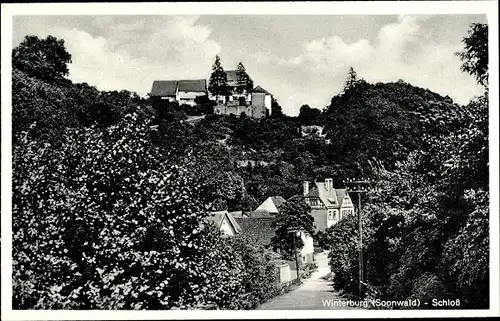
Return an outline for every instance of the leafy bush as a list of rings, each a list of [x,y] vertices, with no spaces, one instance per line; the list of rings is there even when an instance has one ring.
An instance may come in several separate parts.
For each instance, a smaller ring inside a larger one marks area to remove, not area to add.
[[[13,300],[15,308],[130,309],[156,309],[178,307],[185,308],[211,302],[220,307],[230,307],[241,286],[242,263],[231,247],[220,240],[217,231],[212,231],[203,223],[207,213],[197,197],[200,186],[189,170],[192,161],[189,154],[175,156],[162,152],[148,137],[155,134],[148,122],[131,115],[117,125],[102,129],[96,127],[66,130],[61,146],[54,147],[49,144],[31,140],[28,133],[21,134],[20,143],[14,150],[13,192]]]
[[[253,242],[242,235],[229,240],[235,251],[241,257],[244,267],[241,276],[243,284],[241,294],[238,298],[238,308],[243,309],[251,309],[277,295],[279,279],[277,267],[272,262],[272,258],[270,253],[260,245],[251,243]]]

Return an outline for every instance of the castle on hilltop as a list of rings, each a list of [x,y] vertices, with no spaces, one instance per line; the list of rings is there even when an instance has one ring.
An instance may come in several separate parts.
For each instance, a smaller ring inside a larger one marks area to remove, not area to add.
[[[248,117],[259,119],[269,116],[271,112],[272,94],[258,85],[250,91],[238,92],[237,70],[230,70],[226,72],[227,75],[229,94],[222,97],[217,97],[210,94],[207,87],[207,82],[205,79],[183,80],[154,80],[150,95],[153,100],[160,101],[176,102],[180,105],[196,106],[196,98],[204,96],[215,102],[214,113],[220,115],[234,115],[238,117],[244,114]]]

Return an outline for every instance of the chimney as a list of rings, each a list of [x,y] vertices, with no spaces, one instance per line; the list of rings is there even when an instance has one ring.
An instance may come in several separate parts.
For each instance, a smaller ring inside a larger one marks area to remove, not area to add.
[[[308,194],[309,192],[309,181],[304,181],[303,184],[303,194],[304,196]]]
[[[333,189],[333,185],[332,180],[331,178],[327,178],[326,180],[325,178],[325,188],[328,192],[329,191]]]

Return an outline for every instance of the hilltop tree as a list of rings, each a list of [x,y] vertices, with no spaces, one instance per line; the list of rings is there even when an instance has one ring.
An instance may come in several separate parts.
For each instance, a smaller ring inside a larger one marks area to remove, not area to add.
[[[272,96],[271,111],[271,117],[276,118],[280,118],[284,115],[282,109],[277,100],[273,97]]]
[[[66,49],[64,44],[64,40],[49,36],[45,39],[41,39],[36,36],[26,36],[23,42],[13,49],[12,56],[12,63],[13,67],[24,72],[30,76],[36,78],[49,82],[53,82],[62,79],[69,74],[68,63],[71,63],[71,56]]]
[[[360,80],[358,77],[356,71],[352,68],[354,67],[350,67],[348,72],[346,81],[345,81],[343,90],[344,92],[349,89],[353,88],[359,81]]]
[[[470,27],[468,36],[463,38],[462,42],[463,42],[465,51],[457,52],[456,55],[459,56],[463,63],[461,67],[461,70],[470,74],[475,77],[479,84],[487,87],[488,81],[488,24],[473,23]]]
[[[306,104],[301,106],[298,118],[301,124],[306,125],[317,125],[320,120],[321,116],[321,112],[319,109],[313,108]]]
[[[238,85],[237,90],[238,93],[242,94],[246,92],[250,92],[253,88],[253,81],[247,73],[245,68],[241,61],[239,62],[236,73],[237,81]]]
[[[224,96],[228,94],[227,75],[222,66],[220,57],[217,54],[215,61],[212,67],[212,73],[209,80],[209,84],[208,88],[211,94],[215,96]]]
[[[292,259],[294,256],[294,236],[292,231],[300,231],[311,236],[314,234],[314,220],[310,214],[310,207],[305,202],[301,196],[295,195],[280,206],[279,211],[273,224],[277,228],[275,235],[272,240],[273,245],[279,248]],[[300,237],[295,236],[295,242],[297,249],[301,249],[304,245]]]

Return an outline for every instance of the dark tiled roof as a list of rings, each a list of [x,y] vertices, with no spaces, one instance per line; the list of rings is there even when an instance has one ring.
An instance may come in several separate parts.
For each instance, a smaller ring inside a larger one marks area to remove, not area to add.
[[[154,81],[150,95],[158,97],[159,96],[174,96],[176,95],[177,85],[177,81],[175,80],[171,80],[167,81]]]
[[[274,217],[269,211],[265,210],[256,210],[249,213],[249,217],[256,218],[270,218]]]
[[[259,93],[264,93],[270,95],[271,95],[270,93],[259,85],[253,89],[252,92]]]
[[[207,90],[206,80],[204,79],[199,79],[197,80],[180,80],[178,81],[179,91],[190,92],[206,92]]]
[[[235,220],[241,228],[241,233],[249,238],[255,242],[264,246],[270,245],[272,237],[275,235],[275,230],[272,226],[274,219],[272,218],[258,218],[251,217],[247,218],[235,218]]]
[[[196,80],[158,80],[154,81],[151,92],[151,96],[161,97],[170,96],[175,96],[177,90],[187,92],[206,92],[207,90],[206,79],[198,79]]]

